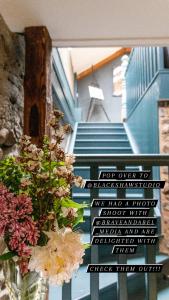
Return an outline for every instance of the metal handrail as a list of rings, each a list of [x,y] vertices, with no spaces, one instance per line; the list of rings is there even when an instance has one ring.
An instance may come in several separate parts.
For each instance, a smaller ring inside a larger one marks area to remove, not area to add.
[[[121,154],[113,154],[115,155],[109,154],[103,155],[97,154],[93,155],[89,154],[76,154],[76,160],[75,165],[92,165],[95,163],[98,165],[112,164],[113,163],[114,165],[119,164],[117,165],[123,164],[138,165],[142,165],[161,166],[165,166],[169,165],[169,154],[129,154],[125,155]]]
[[[76,159],[75,166],[86,166],[90,167],[90,176],[92,180],[98,179],[99,169],[100,166],[116,166],[120,170],[124,170],[126,166],[142,166],[144,170],[147,166],[151,171],[154,166],[158,167],[163,166],[169,166],[169,154],[114,154],[116,155],[108,154],[104,155],[96,154],[98,155],[84,154],[77,154]],[[155,273],[149,273],[145,275],[145,281],[146,285],[145,290],[147,300],[157,300],[157,285],[156,278],[157,278]],[[128,300],[127,278],[127,274],[120,273],[118,274],[117,289],[117,300]],[[99,273],[90,273],[90,299],[93,300],[99,299]],[[147,264],[156,262],[156,246],[150,246],[145,246],[145,261]],[[99,263],[99,257],[98,246],[92,244],[91,251],[91,263]],[[90,189],[90,200],[99,197],[98,190],[94,189]],[[153,190],[145,190],[144,195],[145,199],[149,199],[153,198]],[[120,263],[127,264],[127,255],[119,255],[118,261],[119,265]],[[117,199],[125,198],[125,190],[117,189]],[[91,222],[98,213],[98,208],[91,208]],[[70,285],[65,288],[69,289],[69,296],[71,289]],[[151,212],[152,216],[154,215],[153,209]],[[65,289],[65,294],[68,295],[67,291]]]

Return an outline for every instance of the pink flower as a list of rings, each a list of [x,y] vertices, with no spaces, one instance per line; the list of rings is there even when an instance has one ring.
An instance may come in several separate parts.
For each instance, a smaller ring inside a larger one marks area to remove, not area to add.
[[[29,269],[28,271],[28,259],[26,258],[21,258],[19,261],[19,266],[21,274],[23,275],[27,273],[28,273]]]
[[[17,251],[19,256],[20,256],[23,257],[21,256],[29,257],[31,254],[31,249],[23,242],[21,242],[18,247]]]
[[[16,251],[19,256],[29,257],[31,254],[30,246],[34,246],[37,244],[39,233],[36,222],[33,221],[31,215],[32,211],[33,211],[31,198],[23,194],[16,196],[8,191],[6,187],[0,185],[0,205],[1,209],[0,220],[0,236],[6,238],[7,244],[10,250]]]

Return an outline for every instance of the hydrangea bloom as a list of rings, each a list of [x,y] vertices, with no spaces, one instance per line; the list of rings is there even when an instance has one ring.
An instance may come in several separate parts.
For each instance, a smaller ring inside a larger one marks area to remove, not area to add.
[[[45,232],[49,238],[47,245],[42,247],[39,246],[33,247],[31,258],[28,267],[31,271],[35,271],[40,273],[44,277],[49,278],[49,283],[52,284],[62,285],[65,282],[69,282],[72,277],[74,271],[76,271],[79,267],[79,265],[83,263],[84,247],[81,241],[81,236],[78,232],[74,232],[69,228],[62,229],[57,229],[56,233],[55,231]]]

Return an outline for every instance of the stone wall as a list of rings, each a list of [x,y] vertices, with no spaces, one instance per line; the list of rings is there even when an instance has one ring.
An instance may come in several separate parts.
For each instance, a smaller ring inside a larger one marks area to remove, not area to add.
[[[0,159],[4,155],[15,151],[16,143],[19,139],[22,133],[23,123],[23,118],[24,90],[23,86],[24,76],[24,67],[25,55],[24,51],[25,47],[24,42],[24,37],[18,34],[11,33],[0,14]]]
[[[169,166],[165,166],[167,167],[161,167],[160,169],[161,179],[166,181],[165,186],[165,187],[161,192],[161,218],[162,234],[163,236],[160,243],[160,251],[163,253],[169,254],[169,171]],[[159,102],[159,132],[160,152],[162,154],[169,154],[169,100],[162,100],[160,101]]]
[[[24,93],[23,83],[24,79],[24,62],[25,58],[24,47],[24,37],[20,35],[10,32],[10,31],[2,18],[0,14],[0,159],[2,159],[6,154],[16,152],[16,145],[22,133],[23,123],[23,115]],[[0,264],[0,299],[4,300],[13,299],[8,295],[8,291],[4,285],[2,264]],[[2,241],[0,239],[0,255],[4,250]]]

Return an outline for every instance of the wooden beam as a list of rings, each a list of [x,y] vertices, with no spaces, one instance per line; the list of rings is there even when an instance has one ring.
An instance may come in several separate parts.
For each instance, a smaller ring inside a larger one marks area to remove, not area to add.
[[[129,54],[131,52],[131,48],[121,48],[121,49],[117,51],[111,55],[102,60],[91,67],[85,70],[77,75],[77,80],[80,80],[87,76],[88,76],[93,73],[92,72],[97,70],[101,68],[107,64],[126,54]]]
[[[24,106],[24,133],[32,137],[32,142],[37,144],[41,144],[44,134],[48,134],[47,128],[46,124],[48,119],[52,104],[51,103],[51,64],[52,42],[48,32],[47,28],[43,26],[37,27],[29,27],[25,29],[26,56],[25,57],[25,78],[24,91],[25,95]]]

